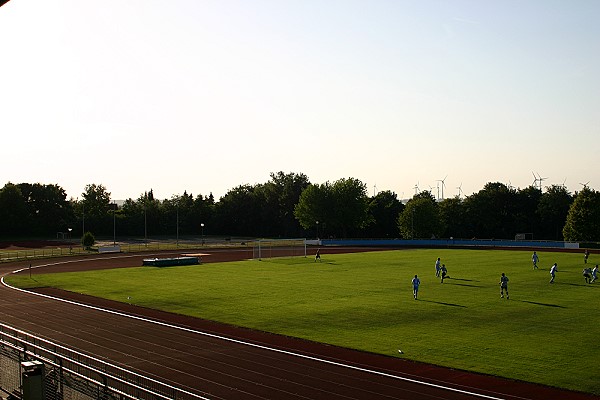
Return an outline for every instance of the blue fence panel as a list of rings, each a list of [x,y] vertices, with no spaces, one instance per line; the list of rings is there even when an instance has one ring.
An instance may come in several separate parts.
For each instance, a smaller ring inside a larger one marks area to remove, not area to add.
[[[325,239],[320,242],[325,246],[368,246],[391,247],[519,247],[528,248],[532,247],[545,248],[578,248],[578,243],[569,243],[554,241],[524,241],[502,240],[458,239],[418,239],[414,240],[394,239],[387,240],[385,239],[369,239],[347,240]]]

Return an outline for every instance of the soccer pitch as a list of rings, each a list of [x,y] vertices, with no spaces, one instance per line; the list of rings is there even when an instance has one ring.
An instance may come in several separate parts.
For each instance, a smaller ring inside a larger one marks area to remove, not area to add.
[[[600,316],[598,312],[600,281],[587,285],[582,277],[583,255],[579,253],[540,252],[539,270],[533,270],[530,251],[472,250],[431,250],[427,249],[324,255],[320,264],[312,258],[287,258],[164,268],[144,267],[72,273],[8,277],[9,283],[22,287],[49,286],[138,305],[385,355],[586,392],[600,395],[598,339],[600,332]],[[435,275],[434,263],[438,256],[447,267],[449,276],[442,285]],[[510,300],[500,298],[499,278],[503,271],[509,278]],[[411,280],[416,273],[422,281],[418,300],[413,300]],[[555,261],[559,265],[554,285],[550,284],[549,268]],[[595,254],[587,262],[592,266],[600,261]]]

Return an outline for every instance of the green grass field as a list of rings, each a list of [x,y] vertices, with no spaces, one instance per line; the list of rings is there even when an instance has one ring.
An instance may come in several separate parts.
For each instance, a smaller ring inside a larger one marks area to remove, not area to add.
[[[124,302],[128,301],[139,305],[370,352],[592,393],[600,396],[598,339],[600,332],[600,316],[598,309],[600,294],[600,281],[590,285],[585,283],[581,273],[584,264],[582,254],[540,252],[540,270],[532,270],[531,252],[515,251],[453,250],[403,250],[348,254],[324,255],[322,263],[315,263],[312,258],[278,259],[166,268],[144,267],[75,273],[9,277],[8,281],[21,287],[50,286]],[[438,256],[448,268],[450,277],[443,285],[435,276],[434,261]],[[510,300],[501,299],[498,282],[502,271],[509,277]],[[417,273],[422,282],[418,301],[413,300],[411,278]],[[559,270],[554,284],[549,284],[549,267],[554,262],[558,263]],[[600,262],[593,254],[588,262],[593,265]]]

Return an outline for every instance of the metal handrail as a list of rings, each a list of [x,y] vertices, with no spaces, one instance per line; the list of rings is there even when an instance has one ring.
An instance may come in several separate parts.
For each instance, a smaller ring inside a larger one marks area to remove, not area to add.
[[[208,400],[208,398],[168,384],[129,370],[119,366],[52,342],[0,322],[0,344],[4,345],[45,363],[61,368],[65,371],[122,397],[133,399],[140,398],[138,394],[134,395],[130,393],[145,393],[149,398],[166,400],[176,398],[184,398]],[[108,382],[120,383],[125,389],[109,386]],[[72,366],[78,367],[80,371],[67,367]],[[96,380],[91,375],[97,375],[100,379]],[[111,370],[116,373],[108,372]]]

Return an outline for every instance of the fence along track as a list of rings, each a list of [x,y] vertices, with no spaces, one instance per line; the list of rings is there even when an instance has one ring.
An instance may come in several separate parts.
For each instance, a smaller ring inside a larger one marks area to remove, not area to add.
[[[154,400],[179,399],[183,400],[194,399],[209,399],[199,394],[175,387],[65,347],[27,333],[4,324],[0,323],[0,396],[16,399],[23,399],[21,362],[34,360],[44,363],[44,399],[68,400],[118,399],[123,400],[131,399]]]
[[[209,248],[252,248],[253,240],[217,240],[213,239],[209,242],[193,241],[181,241],[178,243],[174,241],[170,241],[143,243],[129,243],[117,242],[121,253],[132,253],[171,250],[177,251],[179,250]],[[76,256],[97,255],[99,251],[85,249],[79,246],[74,245],[69,247],[44,248],[36,249],[4,250],[0,251],[0,263],[68,256]]]

